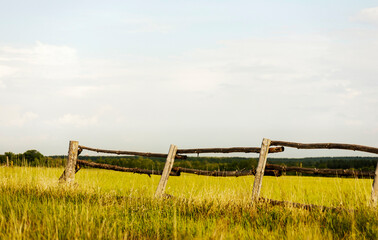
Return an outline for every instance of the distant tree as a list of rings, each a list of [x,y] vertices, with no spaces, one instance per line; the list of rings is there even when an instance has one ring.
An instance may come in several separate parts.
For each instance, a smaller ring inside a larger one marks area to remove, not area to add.
[[[27,162],[32,165],[39,165],[44,158],[44,157],[39,151],[35,150],[28,150],[23,154]]]
[[[5,152],[4,155],[7,156],[8,156],[9,160],[12,160],[14,158],[15,154],[16,153],[10,152]]]

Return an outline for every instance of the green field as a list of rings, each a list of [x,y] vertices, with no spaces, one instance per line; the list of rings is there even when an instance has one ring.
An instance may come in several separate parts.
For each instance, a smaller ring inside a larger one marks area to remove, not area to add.
[[[152,198],[160,177],[91,169],[82,169],[76,175],[76,184],[69,186],[57,183],[63,168],[0,167],[0,239],[158,239],[282,239],[378,239],[378,211],[369,207],[372,179],[301,177],[297,176],[275,177],[264,177],[261,195],[267,198],[336,207],[342,206],[353,211],[310,211],[288,207],[272,206],[263,204],[251,205],[250,200],[254,177],[231,177],[227,178],[199,176],[186,174],[179,177],[169,177],[166,192],[175,197],[163,200],[159,200]]]

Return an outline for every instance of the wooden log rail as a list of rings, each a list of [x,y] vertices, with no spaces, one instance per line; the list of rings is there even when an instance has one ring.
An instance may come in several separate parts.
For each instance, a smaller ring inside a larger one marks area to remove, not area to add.
[[[188,157],[185,155],[178,155],[184,153],[188,154],[193,153],[197,154],[202,153],[232,153],[236,152],[249,153],[259,153],[261,148],[251,147],[233,147],[231,148],[210,148],[188,149],[178,149],[175,158],[178,159],[185,159]],[[146,152],[124,151],[116,150],[109,150],[93,148],[87,147],[79,144],[79,154],[83,150],[96,151],[94,152],[108,153],[120,155],[130,155],[150,157],[157,157],[166,158],[167,154],[154,153]],[[273,147],[269,149],[269,153],[276,153],[284,151],[284,147],[280,146],[281,147]]]
[[[374,171],[362,171],[346,169],[328,169],[306,168],[298,167],[292,166],[294,167],[289,167],[281,165],[273,164],[267,164],[266,166],[266,170],[276,170],[284,172],[293,172],[300,173],[317,175],[326,176],[345,176],[363,178],[373,178],[375,175]]]
[[[127,168],[114,165],[104,164],[92,162],[87,161],[78,159],[77,162],[77,164],[91,167],[96,168],[112,170],[117,171],[125,172],[129,172],[141,174],[154,175],[161,175],[162,173],[162,171],[155,170],[151,170],[135,168]],[[171,172],[170,175],[173,176],[180,176],[180,172]]]
[[[299,149],[342,149],[349,150],[366,152],[378,154],[378,148],[360,145],[349,144],[335,143],[312,143],[308,144],[292,142],[279,141],[275,141],[271,140],[270,146],[282,146],[291,147]]]
[[[108,153],[120,155],[132,155],[136,156],[155,157],[165,158],[169,155],[167,154],[154,153],[144,152],[127,151],[113,150],[108,150],[92,148],[80,145],[79,146],[79,152],[81,148],[82,149],[81,152],[84,148],[86,150],[104,153]],[[188,157],[184,155],[176,155],[175,158],[178,159],[185,159]]]
[[[183,154],[183,153],[188,154],[193,153],[197,154],[202,153],[232,153],[236,152],[249,153],[260,153],[261,149],[262,148],[254,147],[234,147],[230,148],[209,148],[189,149],[178,149],[177,152]],[[282,147],[275,147],[269,148],[269,153],[275,153],[282,152],[284,151],[284,147],[280,146]]]
[[[175,167],[171,169],[173,170],[172,171],[180,173],[182,172],[185,173],[189,173],[193,174],[206,176],[223,177],[228,177],[233,176],[237,177],[242,176],[255,175],[256,171],[255,169],[250,170],[230,171],[210,171],[204,170],[192,169],[179,167]],[[281,176],[281,171],[277,170],[273,169],[275,170],[269,170],[264,173],[269,176]]]

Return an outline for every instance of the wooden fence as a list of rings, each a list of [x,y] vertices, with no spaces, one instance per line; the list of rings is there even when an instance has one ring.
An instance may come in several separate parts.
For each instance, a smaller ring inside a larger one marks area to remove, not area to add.
[[[376,171],[372,172],[338,169],[318,169],[312,168],[290,167],[272,164],[267,164],[267,158],[269,153],[276,153],[283,152],[285,147],[291,147],[299,149],[341,149],[366,152],[378,154],[378,148],[366,146],[350,144],[330,143],[313,143],[309,144],[279,141],[275,141],[264,138],[260,148],[256,147],[213,148],[185,149],[178,149],[176,145],[171,144],[168,154],[128,151],[108,150],[92,148],[80,145],[77,141],[70,141],[69,146],[68,159],[66,167],[59,180],[65,182],[69,183],[74,181],[76,172],[80,170],[80,166],[86,166],[125,172],[131,172],[140,174],[155,175],[162,175],[155,193],[155,197],[159,198],[163,196],[169,176],[180,176],[181,172],[208,176],[221,177],[255,175],[252,193],[252,202],[263,201],[276,205],[281,204],[287,205],[287,202],[260,198],[260,192],[264,175],[281,176],[283,172],[295,172],[327,176],[341,176],[370,177],[374,178],[371,195],[371,202],[372,206],[377,206],[378,198],[378,161]],[[252,153],[259,153],[259,159],[257,168],[252,170],[230,171],[209,171],[177,167],[173,167],[175,159],[187,159],[185,154],[202,153],[235,153],[233,152]],[[166,158],[166,162],[163,170],[161,171],[133,168],[128,168],[106,164],[96,163],[78,159],[78,155],[84,150],[94,151],[96,152],[138,156]],[[320,208],[325,209],[325,207],[312,205],[306,205],[298,203],[289,203],[293,206],[298,206],[306,208]]]

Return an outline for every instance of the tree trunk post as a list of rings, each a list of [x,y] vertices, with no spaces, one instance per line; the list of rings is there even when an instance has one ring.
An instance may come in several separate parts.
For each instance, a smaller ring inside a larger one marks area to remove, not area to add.
[[[70,183],[74,182],[75,178],[75,168],[77,160],[78,152],[78,141],[71,141],[69,142],[69,146],[68,157],[66,167],[63,173],[59,179],[60,182],[65,182]]]
[[[9,167],[9,158],[10,157],[6,156],[6,166]]]
[[[266,167],[267,158],[271,141],[272,140],[268,139],[264,138],[262,142],[259,160],[255,176],[255,178],[252,193],[252,202],[257,202],[259,199],[260,192],[262,184],[262,180],[264,175],[265,165]]]
[[[378,163],[377,161],[377,166],[376,168],[375,175],[372,187],[371,200],[373,208],[374,207],[376,207],[378,202]]]
[[[155,197],[159,198],[163,196],[170,173],[173,166],[173,165],[177,150],[177,146],[171,144],[169,150],[165,165],[163,172],[156,191],[155,193]]]

